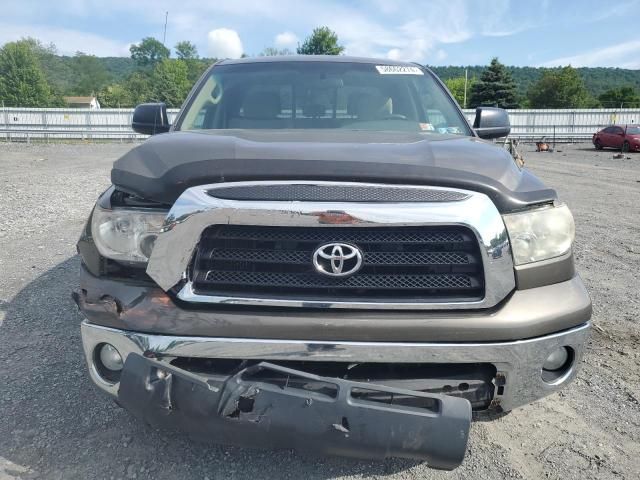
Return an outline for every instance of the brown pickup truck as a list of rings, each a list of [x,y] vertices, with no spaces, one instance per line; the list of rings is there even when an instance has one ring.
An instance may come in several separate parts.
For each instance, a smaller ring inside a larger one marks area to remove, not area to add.
[[[228,60],[216,63],[198,81],[171,126],[164,104],[140,104],[133,115],[133,129],[153,136],[114,163],[111,187],[99,197],[77,246],[83,261],[79,287],[73,295],[86,319],[80,327],[91,379],[125,408],[148,423],[224,443],[289,448],[368,458],[391,456],[424,459],[434,468],[453,469],[463,461],[473,416],[508,411],[561,389],[576,376],[590,326],[591,302],[573,263],[574,222],[569,210],[552,191],[502,149],[482,139],[504,137],[511,131],[505,110],[478,107],[472,128],[443,84],[427,68],[411,63],[344,57],[305,56]]]

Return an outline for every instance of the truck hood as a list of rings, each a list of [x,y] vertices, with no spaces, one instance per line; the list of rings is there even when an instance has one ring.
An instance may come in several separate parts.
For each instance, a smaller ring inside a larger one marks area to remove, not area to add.
[[[235,181],[262,180],[326,180],[445,186],[478,191],[489,195],[501,212],[513,211],[534,204],[553,201],[557,195],[526,169],[519,168],[506,150],[473,137],[426,133],[330,130],[205,130],[194,132],[172,132],[155,136],[130,151],[114,163],[111,175],[113,184],[120,189],[146,199],[171,205],[185,189],[197,185]]]

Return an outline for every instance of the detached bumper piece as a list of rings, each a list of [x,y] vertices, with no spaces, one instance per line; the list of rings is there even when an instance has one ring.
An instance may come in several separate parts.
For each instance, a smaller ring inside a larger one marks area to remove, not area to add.
[[[319,376],[265,362],[247,367],[230,376],[212,376],[194,373],[131,352],[126,360],[120,383],[118,402],[136,416],[156,427],[185,432],[195,437],[220,443],[269,448],[288,448],[320,454],[348,456],[369,459],[399,457],[424,460],[433,468],[451,470],[460,465],[465,455],[471,419],[471,404],[465,399]]]

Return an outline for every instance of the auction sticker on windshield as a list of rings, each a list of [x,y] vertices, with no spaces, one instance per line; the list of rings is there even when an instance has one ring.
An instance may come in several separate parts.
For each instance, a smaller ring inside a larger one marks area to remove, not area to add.
[[[376,67],[377,71],[381,74],[401,74],[420,75],[424,74],[422,70],[418,67],[413,66],[383,65],[377,65]]]

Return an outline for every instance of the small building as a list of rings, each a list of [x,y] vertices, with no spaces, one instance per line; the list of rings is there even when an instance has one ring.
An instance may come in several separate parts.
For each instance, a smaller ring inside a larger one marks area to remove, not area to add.
[[[100,104],[95,96],[68,96],[63,98],[69,107],[74,108],[100,109]]]

